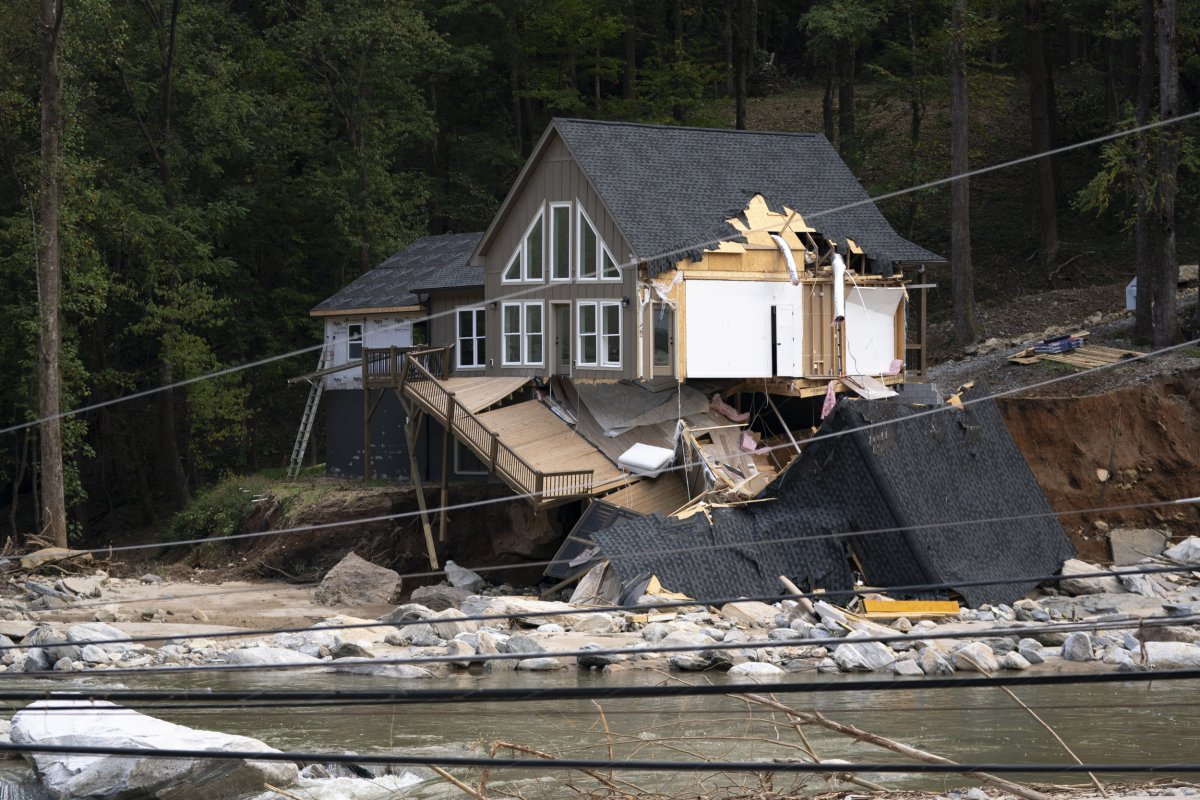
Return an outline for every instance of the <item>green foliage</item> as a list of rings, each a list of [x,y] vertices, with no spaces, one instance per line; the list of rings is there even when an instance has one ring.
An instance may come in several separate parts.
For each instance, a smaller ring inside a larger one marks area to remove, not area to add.
[[[245,524],[254,512],[256,503],[267,497],[272,486],[272,480],[260,475],[226,477],[197,495],[186,507],[172,518],[168,539],[172,541],[224,537],[243,532]]]

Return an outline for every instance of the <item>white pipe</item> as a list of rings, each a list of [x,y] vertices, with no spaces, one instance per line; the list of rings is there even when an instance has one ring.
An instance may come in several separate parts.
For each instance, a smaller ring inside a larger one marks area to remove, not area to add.
[[[799,285],[800,279],[790,246],[786,242],[780,235],[775,234],[771,234],[771,238],[776,242],[785,259],[793,286]]]
[[[845,291],[844,286],[846,270],[846,265],[839,253],[835,252],[832,257],[833,279],[834,316],[837,321],[845,318]]]

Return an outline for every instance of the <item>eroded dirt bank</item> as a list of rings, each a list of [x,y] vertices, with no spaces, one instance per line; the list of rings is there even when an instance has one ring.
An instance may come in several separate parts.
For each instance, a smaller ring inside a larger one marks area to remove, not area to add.
[[[1158,376],[1146,382],[1101,393],[1058,397],[1009,397],[997,401],[1011,433],[1045,494],[1056,512],[1163,501],[1200,495],[1200,370]],[[1200,532],[1200,507],[1193,504],[1170,507],[1115,510],[1062,517],[1063,524],[1084,559],[1107,560],[1107,529],[1120,526],[1149,527],[1167,530],[1176,536]]]

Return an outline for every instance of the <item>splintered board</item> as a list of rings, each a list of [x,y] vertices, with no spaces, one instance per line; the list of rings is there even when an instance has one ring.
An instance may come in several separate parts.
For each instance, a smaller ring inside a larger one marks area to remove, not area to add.
[[[869,619],[898,619],[903,616],[909,620],[950,616],[956,616],[960,611],[960,604],[955,601],[904,601],[869,599],[863,599],[864,616]]]
[[[1019,352],[1008,357],[1009,362],[1020,364],[1031,364],[1041,361],[1049,361],[1061,363],[1083,369],[1109,365],[1127,359],[1143,355],[1141,352],[1091,345],[1082,345],[1073,351],[1059,354],[1037,353],[1031,348]]]

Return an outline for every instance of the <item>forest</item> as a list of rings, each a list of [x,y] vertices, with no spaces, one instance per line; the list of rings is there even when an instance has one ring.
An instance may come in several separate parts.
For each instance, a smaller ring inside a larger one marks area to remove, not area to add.
[[[318,345],[321,333],[307,311],[342,285],[423,234],[483,230],[549,119],[556,116],[824,132],[875,196],[1071,144],[1200,109],[1200,4],[1151,0],[491,0],[0,0],[0,302],[7,323],[0,332],[0,529],[17,539],[53,524],[41,465],[50,426],[25,424],[47,416],[42,333],[47,323],[61,326],[61,409],[92,408],[61,417],[64,499],[71,542],[160,523],[219,476],[285,465],[305,396],[285,379],[313,368],[313,350],[239,371],[234,367]],[[1197,259],[1198,127],[1195,119],[994,171],[971,181],[970,227],[952,224],[952,194],[945,184],[891,198],[881,206],[898,231],[938,253],[973,253],[977,305],[1042,290],[1117,281]],[[948,272],[935,299],[942,314],[953,311]],[[1148,304],[1137,316],[1143,337],[1156,339]],[[964,342],[983,334],[976,319],[958,328]],[[51,259],[61,272],[61,286],[39,272]],[[39,316],[39,298],[58,308],[50,321]]]

